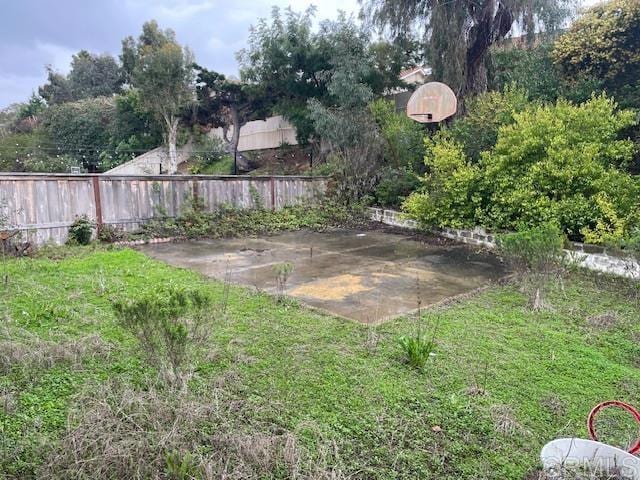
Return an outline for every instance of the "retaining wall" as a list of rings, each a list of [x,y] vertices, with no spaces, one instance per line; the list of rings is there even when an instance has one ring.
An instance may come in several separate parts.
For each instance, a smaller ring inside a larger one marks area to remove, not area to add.
[[[254,207],[257,199],[265,208],[276,209],[301,203],[314,202],[324,194],[327,182],[326,177],[282,176],[260,177],[238,176],[170,175],[157,176],[149,175],[134,175],[0,174],[0,230],[20,231],[22,239],[38,245],[48,242],[63,243],[67,238],[68,228],[78,216],[85,215],[99,226],[106,225],[118,226],[127,231],[132,231],[161,211],[170,216],[177,216],[189,198],[196,197],[202,200],[209,211],[213,211],[224,205],[242,208]]]
[[[603,247],[572,242],[571,248],[564,251],[568,259],[573,263],[590,270],[636,279],[640,279],[640,264],[637,260],[610,253]],[[436,234],[464,243],[489,248],[497,247],[495,235],[487,232],[482,227],[477,227],[471,230],[446,228],[431,231]],[[416,221],[406,218],[399,212],[391,210],[376,208],[370,208],[371,219],[392,226],[411,229],[418,229],[419,225]]]

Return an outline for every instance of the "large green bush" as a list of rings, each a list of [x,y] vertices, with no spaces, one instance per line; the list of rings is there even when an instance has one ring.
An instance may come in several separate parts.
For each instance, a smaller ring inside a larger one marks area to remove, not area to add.
[[[378,99],[371,103],[370,108],[377,125],[384,140],[384,159],[386,164],[392,167],[399,168],[407,167],[420,170],[424,151],[423,139],[425,135],[425,131],[422,125],[409,118],[404,112],[397,112],[394,103],[385,99]]]
[[[403,205],[404,209],[414,218],[427,225],[458,227],[473,226],[475,222],[475,202],[474,193],[478,182],[479,170],[477,166],[468,161],[462,146],[444,133],[425,140],[427,147],[427,154],[425,158],[427,173],[423,179],[424,187],[410,195]]]
[[[71,155],[88,168],[95,168],[100,162],[100,154],[109,149],[109,147],[115,114],[115,106],[113,98],[104,97],[90,98],[74,102],[68,102],[55,105],[47,109],[43,116],[43,124],[55,147],[59,153]]]
[[[385,99],[378,99],[370,104],[370,109],[383,142],[383,160],[384,166],[380,170],[379,181],[373,192],[376,204],[391,207],[399,207],[409,194],[417,188],[420,184],[417,174],[424,172],[424,166],[423,159],[425,151],[424,137],[425,133],[424,127],[411,119],[403,112],[397,112],[394,103]]]
[[[582,102],[588,100],[593,92],[602,92],[604,83],[599,78],[590,76],[563,75],[561,71],[554,63],[552,53],[554,46],[554,42],[545,42],[532,47],[516,47],[496,49],[491,53],[490,76],[490,89],[495,90],[502,90],[508,87],[516,87],[523,90],[531,100],[545,102],[554,102],[560,98],[564,98],[576,102]]]
[[[495,145],[500,127],[513,123],[515,114],[531,105],[524,90],[508,85],[503,91],[495,91],[487,92],[476,97],[468,99],[466,106],[467,110],[465,115],[454,122],[449,131],[452,139],[463,147],[464,153],[474,161],[479,160],[481,152],[490,149]]]
[[[614,101],[600,95],[578,106],[562,100],[553,105],[531,105],[522,112],[514,114],[514,123],[500,127],[495,147],[490,151],[482,153],[480,161],[475,165],[465,157],[463,147],[445,136],[434,139],[426,159],[428,171],[423,190],[412,195],[405,203],[405,209],[415,218],[426,224],[445,226],[480,225],[493,229],[506,230],[537,226],[550,221],[558,223],[571,238],[597,243],[618,243],[637,226],[640,188],[638,180],[624,171],[633,156],[633,143],[627,139],[619,139],[619,133],[635,122],[635,114],[629,111],[617,111]]]

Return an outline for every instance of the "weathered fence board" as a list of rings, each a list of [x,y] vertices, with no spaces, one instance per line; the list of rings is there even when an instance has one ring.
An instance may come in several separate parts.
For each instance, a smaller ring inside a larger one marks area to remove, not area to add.
[[[49,242],[61,243],[66,241],[68,228],[78,216],[85,215],[97,224],[117,225],[128,231],[134,230],[160,212],[173,216],[178,215],[188,200],[194,196],[201,200],[209,211],[213,211],[224,205],[240,208],[248,208],[260,205],[266,208],[280,208],[301,203],[311,203],[317,201],[326,191],[327,178],[321,177],[281,176],[268,177],[191,175],[187,176],[66,175],[61,174],[0,174],[0,229],[21,230],[23,238],[37,244]]]

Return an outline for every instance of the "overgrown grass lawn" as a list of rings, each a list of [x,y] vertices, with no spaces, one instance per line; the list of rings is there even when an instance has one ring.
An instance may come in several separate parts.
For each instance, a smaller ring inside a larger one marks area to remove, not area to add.
[[[199,415],[197,433],[170,451],[161,438],[154,446],[166,460],[155,466],[159,478],[218,478],[227,472],[229,478],[255,478],[468,479],[521,479],[537,467],[540,448],[551,439],[564,436],[586,437],[585,419],[592,405],[612,397],[640,405],[640,312],[631,283],[575,272],[553,287],[548,299],[553,309],[539,314],[526,309],[527,300],[514,285],[498,286],[470,299],[423,315],[423,329],[438,325],[435,354],[422,372],[405,364],[397,339],[414,331],[416,319],[404,318],[373,328],[318,313],[290,301],[283,302],[239,287],[230,287],[227,311],[215,313],[208,347],[197,357],[188,392],[163,392],[135,339],[117,324],[110,301],[129,298],[168,283],[209,290],[221,302],[226,287],[189,271],[170,267],[133,250],[83,251],[59,260],[17,259],[7,263],[8,282],[0,298],[0,471],[8,478],[90,478],[92,472],[109,472],[109,466],[95,467],[74,455],[62,460],[59,452],[78,448],[77,434],[91,435],[97,400],[109,401],[110,391],[132,396],[154,391],[163,399],[187,394],[191,405],[216,408],[215,413]],[[113,427],[142,437],[158,425],[129,430],[116,422]],[[97,458],[107,448],[98,443]]]

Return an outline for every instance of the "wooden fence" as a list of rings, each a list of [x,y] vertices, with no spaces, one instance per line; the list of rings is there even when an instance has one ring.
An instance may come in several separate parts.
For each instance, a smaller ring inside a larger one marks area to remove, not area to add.
[[[316,202],[326,191],[327,179],[323,177],[285,176],[258,177],[242,176],[169,175],[157,176],[40,174],[0,174],[0,230],[20,231],[23,239],[39,245],[47,242],[62,243],[67,240],[68,228],[78,216],[85,215],[99,227],[106,224],[118,226],[127,231],[132,231],[161,211],[170,216],[176,216],[190,198],[199,198],[210,212],[225,204],[239,208],[249,208],[259,203],[266,208],[275,209],[296,204]]]

